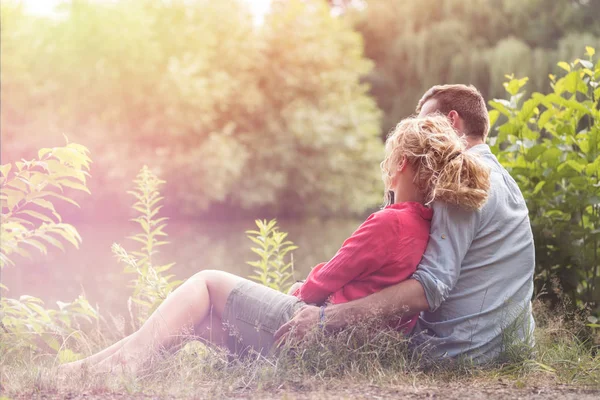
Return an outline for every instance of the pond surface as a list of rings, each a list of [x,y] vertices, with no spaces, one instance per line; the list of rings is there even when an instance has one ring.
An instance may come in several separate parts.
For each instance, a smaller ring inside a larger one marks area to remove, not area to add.
[[[124,266],[118,263],[111,251],[111,244],[117,242],[130,251],[139,249],[138,243],[125,238],[138,232],[136,223],[116,222],[73,223],[84,240],[79,250],[67,245],[65,254],[57,249],[51,249],[47,257],[32,251],[32,260],[14,257],[16,266],[6,266],[2,272],[2,283],[9,288],[8,297],[17,298],[24,294],[40,297],[48,307],[54,307],[57,300],[70,302],[84,291],[91,304],[100,306],[101,311],[116,314],[127,314],[127,299],[131,293],[129,282],[135,275],[122,273]],[[258,257],[250,251],[251,243],[244,231],[256,228],[253,220],[231,222],[169,221],[165,231],[169,236],[169,244],[161,247],[156,259],[161,263],[176,262],[175,266],[169,271],[178,279],[185,279],[202,269],[219,269],[246,277],[251,274],[253,268],[245,263]],[[299,220],[281,220],[278,225],[282,231],[289,232],[288,238],[300,247],[294,253],[295,279],[304,278],[313,266],[332,257],[344,241],[361,223],[363,219],[323,219]]]

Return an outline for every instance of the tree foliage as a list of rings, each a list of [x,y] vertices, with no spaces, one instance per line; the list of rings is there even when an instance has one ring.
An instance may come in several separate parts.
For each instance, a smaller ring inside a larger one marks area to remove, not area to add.
[[[256,23],[244,0],[177,2],[135,0],[123,2],[74,1],[65,3],[59,18],[52,19],[30,16],[15,2],[2,2],[2,104],[3,147],[11,150],[2,156],[11,158],[30,151],[64,131],[72,132],[72,138],[89,146],[95,155],[96,169],[104,172],[90,182],[98,207],[117,208],[126,201],[121,197],[139,166],[151,159],[153,167],[167,182],[168,206],[173,213],[194,215],[216,204],[254,210],[265,207],[289,213],[362,211],[380,201],[378,162],[383,150],[380,141],[380,112],[361,79],[373,66],[363,55],[361,38],[344,19],[332,16],[325,1],[276,1],[262,23]]]
[[[551,90],[545,77],[550,73],[557,73],[556,61],[578,57],[584,45],[600,47],[600,2],[571,0],[502,0],[498,1],[480,0],[366,0],[366,7],[352,7],[350,1],[345,13],[364,38],[366,55],[375,62],[375,67],[366,80],[372,85],[372,92],[384,113],[383,132],[387,132],[401,119],[412,113],[418,100],[429,87],[439,84],[456,83],[474,84],[487,99],[503,96],[504,75],[509,71],[521,76],[530,76],[530,90],[544,92]]]
[[[518,183],[527,202],[535,238],[538,292],[544,287],[548,291],[553,288],[552,279],[558,278],[560,285],[575,303],[587,305],[599,312],[600,308],[600,62],[594,62],[595,50],[587,46],[585,58],[569,63],[562,61],[557,64],[563,72],[558,76],[550,75],[551,93],[545,95],[537,92],[525,97],[523,90],[528,78],[517,79],[511,76],[504,86],[510,96],[510,100],[496,99],[490,102],[492,121],[500,120],[495,130],[496,136],[491,138],[493,150]]]

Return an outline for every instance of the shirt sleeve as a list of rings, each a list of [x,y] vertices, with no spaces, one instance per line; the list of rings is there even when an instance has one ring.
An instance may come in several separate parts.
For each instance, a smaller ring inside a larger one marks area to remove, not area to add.
[[[367,274],[383,266],[391,258],[396,247],[392,244],[398,238],[399,226],[399,220],[394,211],[390,210],[382,210],[371,215],[343,244],[336,254],[329,262],[317,265],[310,273],[305,282],[293,295],[310,304],[321,304],[333,293],[362,274]]]
[[[435,311],[447,297],[456,284],[459,276],[463,260],[475,236],[479,218],[479,212],[472,210],[468,210],[442,203],[434,203],[434,210],[428,246],[418,267],[412,278],[420,282],[423,286],[430,310]]]

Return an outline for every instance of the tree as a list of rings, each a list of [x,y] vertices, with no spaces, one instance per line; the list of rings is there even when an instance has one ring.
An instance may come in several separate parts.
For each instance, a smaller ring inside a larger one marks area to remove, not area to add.
[[[138,0],[113,3],[78,1],[69,4],[62,18],[52,20],[26,15],[18,5],[2,2],[2,96],[3,156],[14,160],[66,131],[71,139],[86,144],[96,156],[95,175],[89,186],[98,194],[96,205],[104,210],[124,208],[127,183],[144,163],[151,164],[168,183],[166,189],[172,214],[196,215],[218,206],[227,210],[256,210],[266,207],[282,213],[333,212],[359,212],[380,202],[378,163],[383,153],[380,137],[380,113],[361,77],[370,71],[372,63],[363,57],[361,38],[344,19],[331,16],[326,2],[275,1],[263,24],[257,26],[244,1],[159,2]]]
[[[385,134],[401,119],[412,113],[418,100],[427,89],[436,84],[457,83],[474,84],[487,99],[502,95],[504,75],[510,73],[531,77],[530,90],[546,92],[550,90],[546,77],[557,72],[556,61],[575,58],[585,46],[600,46],[600,12],[598,2],[567,0],[409,0],[400,2],[393,0],[366,0],[366,7],[353,7],[351,2],[347,2],[345,15],[365,39],[365,54],[374,61],[375,67],[365,80],[372,85],[372,92],[384,114],[382,129]]]

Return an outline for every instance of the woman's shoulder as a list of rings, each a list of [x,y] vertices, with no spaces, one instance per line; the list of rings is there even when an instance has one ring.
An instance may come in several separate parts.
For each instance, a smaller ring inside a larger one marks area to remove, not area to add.
[[[394,216],[402,219],[409,218],[409,219],[417,217],[426,221],[431,221],[434,212],[432,208],[426,206],[421,203],[415,202],[400,202],[388,206],[379,212],[386,212],[390,216]]]

